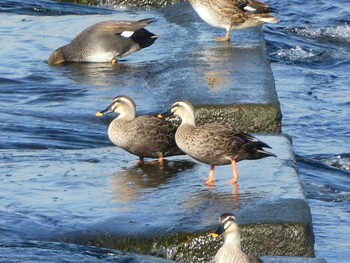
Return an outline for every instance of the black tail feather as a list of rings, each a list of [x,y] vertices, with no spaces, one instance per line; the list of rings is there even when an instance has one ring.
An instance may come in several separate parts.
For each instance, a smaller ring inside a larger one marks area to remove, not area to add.
[[[245,144],[240,152],[237,156],[236,160],[237,162],[243,160],[252,160],[259,159],[272,156],[273,157],[277,157],[275,154],[264,150],[263,148],[271,148],[270,146],[265,143],[261,141],[252,141]]]

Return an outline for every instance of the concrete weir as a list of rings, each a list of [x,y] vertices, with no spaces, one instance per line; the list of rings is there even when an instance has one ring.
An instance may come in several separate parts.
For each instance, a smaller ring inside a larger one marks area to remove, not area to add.
[[[207,189],[197,182],[209,170],[208,166],[196,163],[193,167],[184,170],[176,176],[187,178],[167,187],[177,187],[170,191],[159,189],[152,201],[145,206],[154,207],[151,211],[134,203],[127,204],[142,221],[136,220],[119,213],[107,221],[112,222],[128,221],[133,230],[116,228],[107,222],[103,223],[86,235],[79,234],[78,240],[69,234],[64,236],[64,240],[91,244],[154,255],[182,262],[206,262],[211,260],[220,246],[223,240],[214,240],[207,235],[214,228],[217,217],[224,212],[235,212],[241,225],[242,247],[249,254],[259,256],[289,256],[287,257],[264,257],[265,262],[325,262],[314,258],[314,243],[310,210],[298,177],[297,169],[290,141],[285,136],[275,135],[261,138],[273,147],[273,152],[279,157],[250,162],[246,161],[239,165],[242,176],[238,185],[232,187],[228,182],[229,168],[217,168],[218,181],[214,189]],[[281,114],[271,69],[267,57],[261,29],[254,29],[233,33],[233,43],[217,43],[212,41],[217,31],[200,20],[187,3],[180,3],[173,6],[163,8],[161,12],[168,23],[176,23],[199,44],[184,48],[184,54],[178,67],[172,69],[171,74],[164,71],[158,80],[174,84],[167,94],[170,99],[185,98],[193,103],[197,110],[196,118],[198,123],[215,122],[225,123],[249,132],[266,133],[279,133],[281,129]],[[181,76],[187,82],[173,83],[166,78],[173,75]],[[175,194],[180,189],[181,198]],[[160,196],[167,201],[162,204]],[[225,169],[225,179],[221,177]]]
[[[172,102],[177,99],[185,99],[193,103],[197,108],[197,123],[214,122],[225,123],[249,132],[262,133],[279,133],[281,129],[281,114],[278,100],[275,89],[270,63],[266,57],[266,51],[261,28],[232,32],[232,41],[228,43],[215,42],[214,38],[226,33],[221,29],[216,29],[209,26],[199,18],[188,3],[178,3],[178,4],[164,8],[161,11],[166,21],[181,27],[181,35],[176,37],[181,43],[181,38],[191,38],[191,43],[183,47],[175,67],[171,69],[171,75],[166,73],[159,77],[160,81],[167,85],[173,86],[168,92],[168,96]],[[174,81],[174,76],[179,76],[177,81]]]
[[[314,257],[312,225],[310,211],[299,180],[290,141],[285,136],[259,136],[259,138],[270,145],[277,158],[271,157],[255,161],[241,161],[238,166],[241,176],[238,184],[234,186],[230,185],[231,171],[230,166],[216,167],[216,187],[207,189],[203,184],[209,171],[209,166],[192,162],[187,156],[171,159],[168,164],[161,173],[158,166],[132,168],[117,172],[111,177],[114,197],[114,214],[96,224],[89,225],[86,231],[67,232],[59,239],[62,241],[106,247],[122,250],[154,255],[182,262],[206,262],[212,259],[221,244],[222,240],[209,237],[209,233],[215,229],[217,220],[221,213],[232,212],[236,215],[241,226],[242,248],[251,255],[262,256],[280,255],[294,257]],[[112,154],[105,154],[106,158],[95,164],[97,170],[103,168],[105,172],[109,170]],[[151,186],[151,180],[156,180],[159,182]],[[82,171],[88,174],[94,171]],[[82,159],[90,159],[87,155]]]
[[[169,157],[164,167],[154,164],[137,165],[137,158],[114,146],[75,150],[56,149],[0,152],[0,156],[8,160],[6,177],[1,181],[5,192],[2,196],[15,196],[16,201],[8,200],[12,205],[23,204],[23,212],[16,223],[16,234],[35,240],[46,240],[96,246],[166,258],[144,261],[138,257],[134,262],[171,262],[164,259],[180,262],[209,262],[222,244],[222,240],[209,237],[209,233],[215,229],[220,215],[225,212],[235,213],[241,228],[242,249],[253,256],[264,256],[264,262],[322,263],[326,261],[315,259],[311,213],[300,182],[291,143],[288,137],[281,134],[281,113],[261,29],[255,29],[232,32],[232,43],[216,43],[213,39],[224,34],[223,30],[213,28],[204,23],[186,1],[154,11],[161,21],[178,29],[179,35],[167,35],[163,25],[164,34],[154,45],[168,45],[173,48],[167,58],[173,56],[170,61],[160,62],[156,59],[149,72],[139,75],[137,80],[160,88],[153,90],[157,96],[149,96],[157,102],[153,107],[168,108],[175,100],[186,99],[194,104],[197,110],[197,123],[216,122],[225,123],[245,131],[257,133],[257,137],[271,146],[271,150],[276,156],[253,161],[238,162],[240,177],[238,184],[230,184],[232,173],[230,166],[220,166],[215,168],[216,186],[208,189],[203,183],[209,174],[209,166],[195,161],[187,156]],[[25,182],[26,186],[25,195],[17,195],[18,188],[23,187]],[[182,38],[192,38],[193,42],[182,45]]]

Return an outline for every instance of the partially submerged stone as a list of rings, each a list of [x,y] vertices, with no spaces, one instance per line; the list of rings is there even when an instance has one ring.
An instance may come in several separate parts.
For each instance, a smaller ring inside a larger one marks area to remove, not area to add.
[[[238,185],[232,186],[229,181],[232,175],[229,166],[216,167],[216,188],[208,189],[202,185],[209,171],[209,166],[201,164],[191,164],[190,160],[186,157],[177,157],[190,162],[183,162],[178,168],[172,170],[168,167],[162,168],[167,175],[161,183],[148,185],[148,181],[154,176],[161,179],[156,167],[133,173],[127,170],[118,172],[113,176],[114,202],[114,214],[95,224],[89,224],[84,231],[67,231],[60,237],[61,241],[92,245],[159,256],[182,262],[205,262],[211,259],[221,245],[220,240],[209,237],[209,233],[215,229],[217,218],[222,212],[232,212],[237,216],[241,229],[243,250],[252,255],[259,256],[278,255],[308,257],[314,257],[314,243],[310,211],[299,180],[290,142],[285,136],[257,136],[270,145],[277,158],[267,158],[255,161],[243,161],[238,164],[241,176]],[[172,166],[178,161],[174,160],[168,164]],[[110,165],[96,163],[97,167]]]
[[[165,19],[170,23],[174,23],[181,26],[181,34],[177,37],[177,41],[181,42],[183,37],[191,40],[191,44],[184,40],[185,45],[181,51],[182,54],[176,55],[179,59],[169,71],[165,70],[158,76],[158,83],[167,88],[167,100],[172,101],[187,99],[197,108],[197,120],[199,124],[210,122],[225,123],[248,132],[271,133],[279,133],[281,129],[281,114],[270,63],[266,57],[266,49],[261,28],[232,32],[233,38],[232,43],[216,43],[213,39],[217,30],[203,23],[188,3],[180,3],[162,10]]]

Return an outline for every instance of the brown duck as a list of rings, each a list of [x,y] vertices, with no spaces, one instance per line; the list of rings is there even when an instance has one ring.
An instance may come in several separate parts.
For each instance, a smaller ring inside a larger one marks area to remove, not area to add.
[[[214,175],[214,171],[215,165],[223,165],[232,164],[233,176],[232,183],[237,183],[239,176],[236,163],[243,160],[251,160],[263,158],[270,156],[275,156],[274,154],[266,151],[262,148],[270,148],[267,144],[259,140],[250,134],[238,131],[226,125],[218,124],[207,124],[200,126],[196,126],[195,121],[195,111],[193,105],[186,101],[178,101],[173,104],[170,110],[175,115],[179,116],[182,121],[176,132],[175,137],[177,145],[182,151],[198,161],[211,165],[209,176],[206,185],[214,185],[215,180]]]
[[[194,9],[204,21],[212,26],[225,29],[226,33],[225,37],[215,39],[218,41],[230,41],[230,31],[240,29],[259,26],[265,23],[276,23],[280,20],[269,13],[275,11],[266,4],[255,0],[189,0]]]
[[[104,110],[96,113],[96,116],[102,116],[114,112],[119,113],[119,116],[112,121],[108,128],[108,136],[112,143],[132,154],[139,156],[139,162],[142,163],[144,158],[158,158],[159,163],[163,166],[164,157],[185,154],[176,146],[175,137],[176,128],[171,124],[165,120],[152,116],[142,116],[136,117],[136,106],[134,102],[130,97],[124,96],[118,96],[113,99],[111,104]]]

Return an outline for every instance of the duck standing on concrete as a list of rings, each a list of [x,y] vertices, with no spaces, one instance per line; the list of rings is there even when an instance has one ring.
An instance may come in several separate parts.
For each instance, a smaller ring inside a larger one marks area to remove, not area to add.
[[[213,262],[216,263],[262,263],[261,259],[256,259],[246,254],[241,250],[240,241],[240,233],[239,226],[237,222],[236,218],[233,214],[229,213],[223,213],[219,218],[219,224],[215,232],[211,233],[212,237],[216,237],[223,234],[224,236],[224,243],[215,256]]]
[[[175,135],[176,129],[173,125],[166,121],[157,117],[149,116],[142,116],[136,117],[136,106],[133,100],[126,96],[118,96],[113,99],[111,104],[104,110],[96,113],[96,116],[102,116],[114,112],[119,113],[119,116],[110,123],[108,130],[108,136],[112,143],[132,154],[139,156],[139,163],[143,163],[143,158],[158,158],[159,163],[163,165],[164,161],[164,157],[184,154],[177,146],[175,140]]]
[[[182,121],[176,132],[175,138],[178,146],[182,151],[197,160],[204,163],[211,165],[209,176],[205,184],[211,186],[215,184],[214,171],[215,165],[224,165],[231,164],[233,171],[233,178],[231,181],[234,185],[238,180],[239,176],[236,163],[242,160],[253,160],[275,155],[264,150],[263,147],[270,148],[267,144],[259,140],[250,134],[238,131],[226,125],[218,124],[206,124],[197,127],[195,123],[195,111],[193,105],[186,101],[178,101],[173,104],[170,109],[173,114],[179,116]]]
[[[153,44],[158,37],[144,28],[150,24],[153,20],[151,19],[145,19],[137,21],[116,21],[116,20],[97,23],[89,27],[84,30],[68,44],[57,49],[48,57],[48,64],[60,64],[66,62],[109,62],[116,63],[118,59],[126,56],[149,46]]]
[[[226,33],[225,37],[217,38],[216,41],[230,41],[230,31],[240,29],[259,26],[265,23],[275,23],[279,22],[279,19],[269,14],[274,11],[274,10],[264,3],[254,0],[189,0],[195,10],[204,21],[212,26],[225,29]]]

